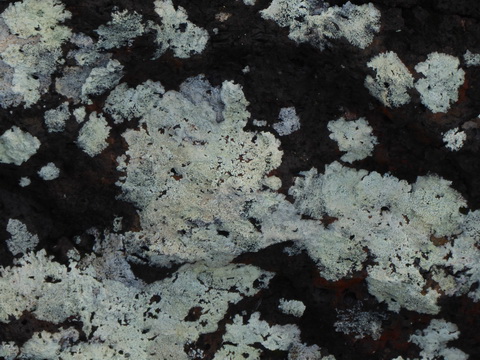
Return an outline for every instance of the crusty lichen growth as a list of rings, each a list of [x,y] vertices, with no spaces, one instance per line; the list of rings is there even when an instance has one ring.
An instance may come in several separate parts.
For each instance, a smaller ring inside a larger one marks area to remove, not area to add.
[[[160,83],[148,80],[144,83],[139,85],[135,88],[129,88],[124,82],[111,91],[105,103],[104,111],[112,116],[116,124],[124,121],[142,117],[154,107],[158,106],[162,96],[166,91]]]
[[[452,151],[457,151],[461,149],[463,145],[467,138],[467,134],[463,131],[459,130],[459,128],[458,127],[449,130],[443,134],[443,142],[445,143],[445,147]]]
[[[65,102],[56,108],[46,111],[44,116],[45,124],[49,132],[60,132],[64,130],[66,125],[66,121],[70,118],[70,112],[68,106],[68,102]]]
[[[414,67],[416,71],[424,75],[424,77],[418,80],[415,85],[416,89],[420,94],[422,103],[434,113],[447,112],[453,103],[458,100],[458,89],[464,83],[465,73],[459,66],[460,64],[459,59],[453,56],[446,54],[434,52],[428,55],[427,59]]]
[[[119,61],[115,60],[109,60],[106,64],[92,69],[89,74],[82,86],[81,91],[81,97],[84,102],[88,102],[89,97],[93,95],[98,95],[104,93],[105,91],[114,87],[119,83],[123,75],[123,65],[121,65]]]
[[[380,30],[380,13],[371,3],[360,5],[355,5],[348,2],[341,7],[337,6],[317,6],[316,2],[301,0],[273,0],[270,6],[266,9],[261,11],[261,16],[266,19],[273,20],[281,27],[288,27],[290,31],[289,36],[292,40],[299,42],[308,42],[317,47],[323,50],[330,40],[345,39],[352,45],[364,49],[373,41],[373,37]]]
[[[25,187],[31,184],[31,179],[28,177],[21,177],[19,181],[19,185],[22,187]]]
[[[81,127],[77,140],[77,145],[86,153],[90,156],[93,157],[99,154],[108,146],[107,139],[109,135],[111,128],[108,124],[103,115],[95,112],[90,114],[89,120]]]
[[[0,106],[5,107],[18,105],[23,101],[25,107],[29,107],[38,101],[43,93],[47,92],[51,81],[50,77],[60,63],[61,51],[60,47],[69,37],[71,33],[69,28],[60,24],[72,16],[60,1],[54,0],[25,0],[10,4],[1,15],[0,24],[0,63],[8,75],[2,78],[2,86],[8,89],[9,94],[1,98]]]
[[[420,352],[421,360],[447,359],[458,360],[466,360],[470,357],[459,349],[447,347],[447,343],[458,338],[460,334],[456,325],[441,319],[432,319],[429,326],[425,329],[421,331],[418,331],[410,337],[410,341],[419,346],[423,350]]]
[[[58,324],[72,317],[79,320],[85,337],[80,341],[78,331],[72,328],[65,328],[56,333],[42,332],[33,334],[32,338],[18,349],[26,358],[99,359],[122,359],[125,353],[136,359],[150,359],[154,358],[188,360],[184,348],[187,343],[195,342],[201,334],[216,331],[218,322],[225,316],[228,307],[246,297],[252,296],[268,283],[273,275],[252,266],[233,265],[217,268],[209,268],[201,264],[184,265],[171,277],[148,285],[134,278],[122,254],[120,238],[112,237],[106,248],[100,249],[102,256],[91,255],[79,263],[72,261],[68,267],[58,263],[46,256],[43,250],[37,253],[28,253],[13,266],[1,269],[0,285],[2,289],[0,293],[0,321],[7,322],[13,317],[18,318],[25,311],[29,311],[38,319]],[[190,310],[196,307],[201,308],[201,315],[194,321],[184,322]],[[0,345],[0,353],[15,353],[8,343]]]
[[[330,121],[327,126],[331,133],[330,138],[337,142],[340,151],[347,152],[341,158],[341,160],[351,163],[355,161],[364,159],[372,154],[374,147],[378,142],[376,137],[372,133],[373,129],[363,117],[353,121],[347,121],[342,117],[337,120]]]
[[[101,25],[95,32],[99,35],[98,47],[105,49],[110,49],[132,44],[133,39],[143,34],[145,28],[142,22],[142,16],[135,12],[131,13],[126,10],[120,11],[116,10],[112,15],[112,20],[105,25]]]
[[[124,192],[122,198],[135,203],[140,209],[141,224],[145,233],[136,234],[127,244],[133,251],[161,262],[207,259],[221,262],[246,250],[260,248],[259,233],[248,219],[248,209],[263,204],[261,189],[269,185],[278,187],[277,182],[268,180],[267,174],[280,165],[282,152],[278,150],[279,143],[271,133],[243,131],[249,116],[247,109],[248,104],[239,85],[225,81],[220,88],[213,87],[201,77],[189,78],[181,86],[179,92],[169,91],[162,95],[160,84],[146,83],[135,90],[120,86],[108,100],[117,111],[120,120],[128,116],[142,116],[140,122],[143,126],[138,130],[129,130],[123,135],[129,146],[126,156],[119,159],[121,171],[125,171],[126,175],[119,184]],[[119,101],[140,96],[139,103],[150,107],[132,107],[129,103],[116,105]],[[139,250],[146,246],[150,251]]]
[[[85,120],[86,114],[86,110],[84,106],[76,108],[72,113],[77,123],[81,123]]]
[[[40,146],[40,142],[37,138],[15,126],[14,126],[3,133],[0,137],[0,163],[20,165],[26,161],[37,152]]]
[[[169,48],[177,58],[187,58],[195,54],[201,53],[206,46],[209,36],[207,31],[197,26],[188,20],[188,16],[185,10],[179,6],[175,8],[171,0],[155,0],[155,11],[161,19],[160,24],[149,22],[149,28],[156,31],[156,41],[158,48],[155,58],[159,57]]]
[[[260,313],[256,312],[251,315],[247,322],[239,315],[235,316],[232,324],[227,324],[225,334],[223,340],[226,344],[216,353],[215,360],[219,360],[229,358],[240,358],[243,353],[250,354],[252,359],[260,359],[260,351],[252,345],[258,343],[263,347],[270,350],[281,350],[286,351],[294,344],[300,343],[300,331],[296,325],[291,324],[270,326],[266,321],[260,320]]]
[[[467,50],[464,55],[464,59],[465,63],[468,67],[473,66],[479,66],[480,64],[480,54],[476,53],[473,53],[468,50]]]
[[[296,112],[295,107],[284,108],[280,109],[278,119],[279,117],[280,122],[273,124],[274,130],[281,136],[285,136],[290,134],[300,129],[300,119]]]
[[[436,246],[431,240],[432,234],[437,237],[457,235],[464,231],[465,216],[458,210],[467,204],[459,193],[452,189],[449,182],[433,175],[420,177],[411,185],[390,175],[381,175],[377,173],[347,168],[335,162],[326,167],[324,174],[318,174],[315,169],[304,173],[290,190],[295,199],[295,205],[301,213],[320,220],[325,214],[338,219],[328,227],[330,238],[337,239],[329,255],[322,255],[332,246],[329,242],[313,248],[307,244],[307,249],[313,258],[318,260],[322,270],[322,274],[329,279],[336,280],[346,276],[350,270],[360,269],[362,263],[366,258],[362,249],[366,247],[375,258],[375,264],[367,267],[368,274],[367,281],[370,293],[388,304],[390,310],[399,311],[402,307],[423,313],[437,313],[439,308],[436,302],[440,294],[433,289],[428,287],[421,271],[430,271],[437,267],[448,266],[445,257],[448,252],[447,246]],[[342,246],[343,256],[349,260],[340,259],[333,249]],[[464,264],[463,269],[473,266]]]
[[[281,298],[279,302],[279,308],[283,313],[295,316],[296,317],[301,317],[305,311],[306,307],[303,303],[303,302],[296,300],[289,300]]]
[[[375,78],[368,74],[365,80],[365,86],[370,92],[374,96],[386,106],[391,107],[397,107],[406,104],[410,101],[410,96],[407,91],[414,86],[414,78],[395,52],[390,51],[378,55],[368,62],[367,66],[375,71]]]
[[[60,171],[57,167],[53,162],[51,162],[41,168],[38,172],[39,177],[46,181],[50,181],[55,179],[59,177],[60,173]]]
[[[10,252],[14,255],[22,254],[26,254],[28,250],[32,250],[38,245],[39,239],[37,235],[34,235],[28,231],[26,225],[19,220],[15,219],[9,219],[6,229],[11,236],[7,241],[7,246]]]

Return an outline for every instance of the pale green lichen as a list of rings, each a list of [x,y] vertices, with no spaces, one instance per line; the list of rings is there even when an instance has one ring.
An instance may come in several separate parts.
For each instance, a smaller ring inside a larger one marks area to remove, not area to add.
[[[441,283],[443,287],[449,286],[449,295],[462,294],[468,293],[468,296],[476,302],[480,301],[480,289],[477,284],[480,284],[480,264],[478,261],[480,254],[480,243],[479,239],[480,229],[478,224],[480,224],[480,211],[470,211],[466,216],[462,228],[462,233],[456,236],[455,241],[446,245],[449,256],[445,266],[449,266],[456,276],[452,285],[450,276],[443,275],[441,278]]]
[[[91,113],[88,121],[81,128],[76,142],[79,147],[86,153],[90,156],[93,157],[101,153],[108,145],[106,141],[109,135],[111,128],[108,124],[103,115],[94,112]]]
[[[480,64],[480,54],[469,52],[471,51],[467,50],[464,55],[464,59],[465,63],[468,67],[473,66],[479,66]]]
[[[142,23],[142,16],[135,12],[131,13],[126,10],[122,11],[115,11],[112,15],[112,20],[105,25],[100,26],[95,32],[99,35],[98,47],[105,49],[110,49],[132,44],[131,43],[133,39],[143,34],[144,30],[144,26]]]
[[[378,143],[377,138],[372,133],[373,129],[363,117],[353,121],[347,121],[342,117],[337,120],[330,121],[327,126],[331,133],[330,138],[337,142],[340,151],[347,152],[341,158],[341,160],[351,163],[355,161],[364,159],[371,155],[375,145]]]
[[[319,219],[326,215],[337,218],[327,229],[331,238],[337,239],[332,243],[318,243],[316,248],[306,247],[311,256],[319,261],[323,276],[333,280],[342,278],[351,270],[360,269],[366,256],[362,249],[366,247],[376,260],[374,265],[367,266],[369,291],[380,301],[385,301],[391,310],[399,311],[401,307],[420,312],[437,313],[439,308],[436,302],[440,294],[427,286],[426,282],[420,271],[429,271],[438,266],[446,266],[445,257],[449,250],[443,246],[435,246],[431,239],[432,235],[439,237],[461,234],[466,219],[458,210],[467,204],[459,193],[452,189],[449,182],[436,176],[418,177],[417,181],[411,185],[392,176],[346,168],[337,163],[332,163],[326,167],[324,174],[319,174],[314,170],[304,173],[290,190],[295,199],[295,205],[301,213]],[[336,247],[347,260],[339,259],[334,250]],[[321,250],[331,252],[330,256],[317,256]]]
[[[416,65],[415,70],[425,76],[419,79],[414,86],[420,94],[422,103],[434,113],[447,112],[452,104],[458,100],[458,91],[460,86],[464,83],[465,73],[459,66],[460,62],[456,57],[446,54],[434,52],[428,55],[426,60]]]
[[[266,321],[260,320],[260,313],[257,312],[252,314],[245,324],[243,317],[238,315],[233,318],[233,324],[226,324],[226,332],[222,340],[228,344],[233,344],[237,346],[227,346],[220,349],[216,354],[214,360],[239,357],[243,352],[252,353],[252,359],[260,359],[258,350],[253,345],[257,343],[270,350],[280,350],[287,351],[293,344],[300,343],[300,331],[297,326],[292,324],[282,325],[276,325],[270,326]]]
[[[19,349],[17,345],[12,341],[8,342],[4,342],[0,343],[0,357],[2,357],[2,359],[9,360],[14,360],[18,359]]]
[[[460,334],[456,325],[441,319],[432,319],[429,326],[425,329],[421,331],[418,331],[410,337],[410,341],[419,346],[423,350],[420,352],[421,360],[447,359],[456,360],[466,360],[470,357],[459,349],[447,347],[447,343],[458,338]]]
[[[302,301],[295,300],[289,300],[282,298],[279,302],[279,308],[283,313],[295,316],[296,317],[301,317],[303,314],[306,308]]]
[[[65,329],[61,329],[59,332],[53,333],[46,331],[35,332],[29,340],[24,343],[20,350],[20,354],[19,359],[33,359],[37,360],[44,359],[56,359],[60,357],[65,348],[65,344],[70,344],[78,341],[79,337],[79,332],[73,328],[67,328]]]
[[[445,147],[452,151],[457,151],[461,149],[464,143],[467,138],[467,134],[463,131],[460,131],[458,127],[457,128],[451,129],[444,133],[443,136],[443,142],[445,143]]]
[[[81,106],[82,107],[77,108],[74,110],[73,111],[73,115],[75,118],[77,123],[81,123],[85,120],[86,116],[86,112],[85,107]]]
[[[26,177],[21,177],[19,181],[19,184],[21,187],[25,187],[31,184],[31,182],[30,178]]]
[[[154,4],[155,6],[155,11],[161,19],[160,24],[149,22],[149,28],[156,31],[156,41],[158,48],[154,58],[160,57],[167,49],[172,50],[173,54],[179,58],[187,58],[194,54],[201,53],[206,46],[209,36],[207,31],[197,26],[188,20],[187,12],[179,5],[176,9],[171,0],[156,0]]]
[[[123,190],[123,199],[133,202],[139,207],[143,232],[129,234],[126,244],[130,252],[160,263],[175,261],[195,260],[224,261],[248,249],[253,250],[277,240],[259,240],[262,236],[248,220],[247,207],[265,206],[261,189],[268,184],[277,188],[279,181],[267,181],[267,174],[280,165],[282,152],[278,150],[279,142],[269,133],[243,131],[249,117],[248,104],[239,85],[227,81],[219,88],[213,87],[201,77],[187,79],[182,85],[179,92],[169,91],[162,95],[160,84],[148,83],[138,87],[135,92],[122,86],[114,90],[115,94],[109,100],[114,108],[124,98],[138,98],[138,103],[151,106],[137,110],[129,105],[119,105],[117,116],[142,116],[140,122],[143,126],[138,130],[128,130],[123,135],[129,146],[126,156],[119,158],[119,169],[127,174],[118,184]]]
[[[390,51],[377,55],[366,65],[375,71],[375,78],[368,74],[365,80],[365,86],[369,92],[386,106],[393,107],[397,107],[406,104],[410,101],[409,89],[413,88],[414,78],[395,52]]]
[[[166,91],[160,83],[148,80],[144,83],[139,85],[135,88],[129,88],[125,83],[121,84],[111,91],[105,103],[104,109],[106,113],[110,114],[116,123],[120,123],[126,120],[130,120],[136,118],[140,118],[150,111],[151,109],[159,106],[161,97]]]
[[[71,17],[70,13],[66,11],[64,6],[59,0],[24,0],[24,1],[12,3],[1,15],[12,34],[22,39],[26,39],[38,36],[46,46],[56,46],[66,40],[70,35],[70,29],[65,26],[58,25]]]
[[[39,177],[46,181],[50,181],[55,179],[59,177],[60,173],[60,171],[53,162],[51,162],[41,168],[38,172]]]
[[[26,254],[28,250],[32,250],[38,245],[39,239],[37,235],[34,235],[28,231],[26,225],[19,220],[15,219],[9,219],[6,229],[11,236],[7,241],[7,246],[10,252],[14,255],[22,254]]]
[[[188,360],[184,348],[187,343],[196,341],[201,334],[216,331],[218,322],[224,317],[230,304],[235,304],[245,297],[255,295],[273,276],[252,266],[233,265],[217,268],[209,268],[202,264],[186,265],[176,271],[175,276],[148,285],[135,279],[123,258],[120,238],[108,240],[116,245],[102,256],[90,255],[79,263],[72,262],[68,267],[58,263],[46,256],[43,250],[38,253],[29,253],[16,262],[16,266],[1,268],[0,321],[5,322],[18,317],[25,311],[29,311],[38,319],[58,324],[72,317],[77,318],[85,335],[84,340],[79,340],[77,330],[66,328],[54,333],[43,331],[36,334],[18,350],[28,358],[59,358],[71,360],[90,359],[119,359],[127,357],[138,359],[160,358],[165,359]],[[185,317],[194,306],[202,309],[200,317],[196,321],[184,322]],[[14,353],[16,349],[10,349],[8,343],[0,346],[0,353]],[[125,279],[125,274],[131,274],[133,281]],[[113,273],[112,264],[118,264]]]
[[[0,163],[20,165],[26,161],[35,154],[40,146],[40,142],[37,138],[15,126],[14,126],[3,133],[0,137]]]
[[[69,106],[67,101],[56,108],[46,111],[44,115],[45,126],[46,125],[49,132],[60,132],[64,130],[66,125],[66,121],[69,119],[70,115]]]
[[[60,24],[71,17],[70,13],[66,11],[63,4],[56,0],[26,0],[10,4],[1,15],[0,27],[5,27],[0,31],[2,43],[0,47],[0,58],[6,68],[8,75],[2,79],[2,86],[11,87],[11,93],[0,103],[4,107],[16,105],[21,101],[25,102],[25,107],[29,107],[38,101],[43,93],[47,92],[51,81],[50,77],[60,63],[61,51],[60,47],[69,37],[71,32],[69,28]]]
[[[298,42],[308,42],[323,50],[330,40],[339,39],[345,39],[354,46],[364,49],[373,41],[374,34],[378,32],[380,28],[380,13],[371,3],[360,5],[355,5],[348,2],[341,7],[337,6],[317,6],[315,2],[304,0],[273,0],[269,7],[261,12],[262,18],[273,20],[281,27],[289,27],[290,32],[289,37]]]

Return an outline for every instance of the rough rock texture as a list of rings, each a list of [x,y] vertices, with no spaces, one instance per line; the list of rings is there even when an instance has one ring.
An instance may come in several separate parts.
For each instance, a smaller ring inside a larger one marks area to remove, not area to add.
[[[219,0],[86,0],[0,1],[0,119],[0,283],[0,358],[95,359],[375,359],[480,359],[480,212],[480,60],[480,2],[472,0],[331,0],[259,1]],[[282,305],[303,303],[302,311],[282,311]],[[55,177],[43,170],[49,163],[55,167]],[[291,109],[294,121],[285,121],[285,109]]]

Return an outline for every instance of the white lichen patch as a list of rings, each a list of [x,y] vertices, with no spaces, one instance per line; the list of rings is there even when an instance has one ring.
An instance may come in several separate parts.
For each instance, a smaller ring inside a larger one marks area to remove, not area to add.
[[[25,107],[29,107],[38,101],[43,93],[47,92],[51,81],[50,77],[60,63],[61,51],[60,46],[70,37],[70,29],[60,24],[72,16],[60,1],[54,0],[25,0],[10,4],[1,15],[0,26],[0,60],[6,74],[1,81],[1,87],[9,89],[7,94],[2,97],[0,105],[3,107],[14,106],[23,101]]]
[[[445,143],[445,147],[452,151],[457,151],[461,149],[464,143],[467,138],[467,134],[463,131],[459,130],[458,126],[457,128],[451,129],[444,133],[443,136],[443,142]]]
[[[127,45],[131,45],[133,39],[143,34],[145,29],[142,23],[142,16],[135,12],[131,13],[126,10],[122,11],[116,11],[112,13],[112,20],[105,25],[100,26],[95,32],[99,35],[98,47],[105,49],[109,49],[121,47]]]
[[[59,177],[60,171],[56,165],[52,162],[51,162],[41,168],[38,172],[38,174],[42,179],[46,181],[50,181],[55,179]]]
[[[458,100],[458,89],[464,83],[465,72],[459,66],[459,59],[453,56],[446,54],[434,52],[428,55],[426,61],[420,63],[415,66],[416,71],[424,75],[424,77],[419,79],[415,84],[415,87],[420,94],[422,103],[434,113],[447,112],[452,104]]]
[[[66,344],[77,342],[79,338],[79,334],[77,330],[73,328],[67,328],[65,329],[61,329],[59,332],[51,333],[47,331],[35,332],[29,340],[25,342],[21,348],[21,359],[57,359],[62,352],[65,342]]]
[[[12,34],[20,38],[25,39],[38,36],[45,45],[55,45],[67,39],[70,34],[70,30],[65,26],[58,25],[71,17],[70,13],[66,11],[64,6],[59,0],[24,0],[24,1],[12,3],[1,15]]]
[[[128,88],[127,84],[121,84],[112,90],[105,103],[104,111],[112,116],[115,123],[120,123],[126,120],[142,117],[152,109],[159,105],[161,97],[166,91],[160,83],[148,80],[144,83],[139,85],[135,88]]]
[[[329,131],[331,132],[330,137],[333,140],[337,142],[340,151],[347,152],[341,158],[342,161],[351,163],[355,161],[364,159],[372,154],[374,147],[378,142],[376,137],[372,133],[373,130],[364,118],[352,121],[346,121],[343,117],[339,119],[330,121],[327,126]]]
[[[281,108],[279,114],[278,119],[279,117],[280,122],[273,124],[274,130],[281,136],[285,136],[290,134],[300,129],[300,119],[298,116],[294,107],[289,107],[287,108]]]
[[[25,224],[20,221],[16,219],[9,219],[6,229],[11,236],[7,241],[7,246],[9,250],[14,256],[20,254],[25,254],[29,251],[34,249],[37,245],[39,243],[39,239],[37,235],[34,235],[29,232]]]
[[[467,213],[463,227],[463,231],[454,242],[446,245],[448,252],[450,256],[446,262],[445,266],[449,266],[457,276],[453,279],[445,274],[435,280],[442,284],[442,287],[448,290],[448,295],[462,294],[466,294],[476,302],[480,302],[480,289],[478,285],[480,282],[480,263],[478,259],[480,255],[480,242],[479,238],[480,210]]]
[[[108,146],[107,139],[109,135],[111,128],[108,124],[103,115],[95,112],[90,114],[89,120],[82,126],[79,132],[76,144],[86,153],[91,157],[95,156],[99,154]]]
[[[466,360],[470,357],[459,349],[447,347],[447,343],[458,338],[460,334],[456,325],[441,319],[432,319],[429,326],[425,330],[419,331],[410,337],[410,341],[419,346],[423,350],[420,352],[421,360],[447,359],[458,360]]]
[[[85,119],[86,115],[86,111],[85,107],[81,106],[73,110],[73,115],[75,119],[78,124],[82,123]]]
[[[175,272],[174,276],[149,284],[136,280],[122,254],[121,242],[108,240],[117,247],[101,250],[107,255],[99,256],[91,255],[78,263],[72,262],[68,267],[58,263],[46,256],[43,250],[36,254],[31,252],[16,262],[15,266],[1,269],[0,285],[2,289],[0,293],[0,321],[6,322],[19,317],[26,310],[38,319],[58,324],[72,317],[78,320],[85,335],[84,340],[79,340],[77,330],[65,328],[55,333],[41,332],[36,334],[19,349],[23,353],[36,358],[59,358],[71,360],[88,359],[120,359],[127,353],[134,359],[149,359],[153,358],[185,360],[189,358],[184,349],[186,344],[195,342],[201,334],[208,333],[216,330],[219,322],[225,315],[230,305],[255,294],[271,279],[272,275],[252,266],[233,265],[217,268],[209,268],[201,264],[185,265]],[[201,310],[199,318],[189,322],[184,321],[193,307]],[[267,342],[273,344],[276,339],[272,333],[272,339]]]
[[[303,302],[296,300],[289,300],[281,298],[279,302],[279,308],[283,313],[295,316],[296,317],[301,317],[305,311],[306,307],[303,303]]]
[[[304,173],[290,190],[295,199],[295,205],[301,213],[320,220],[324,214],[338,219],[327,227],[328,235],[319,235],[319,241],[315,248],[307,242],[307,250],[312,257],[318,261],[323,276],[332,280],[337,280],[347,275],[349,271],[361,268],[361,263],[366,259],[362,249],[366,247],[374,257],[376,264],[367,267],[368,274],[367,281],[370,293],[388,304],[390,310],[398,311],[403,307],[410,310],[426,313],[437,313],[439,308],[436,302],[440,294],[428,286],[420,270],[429,271],[436,267],[447,266],[445,259],[448,249],[444,246],[437,246],[431,241],[431,236],[439,237],[461,234],[464,229],[465,216],[460,213],[459,209],[466,206],[466,202],[461,195],[450,187],[450,182],[433,175],[420,177],[411,185],[390,175],[381,175],[377,173],[346,168],[335,162],[327,166],[324,174],[318,174],[315,169]],[[325,243],[319,242],[326,238],[335,240]],[[339,259],[340,250],[343,257]],[[465,263],[463,268],[470,266]]]
[[[240,86],[226,80],[220,88],[213,87],[201,77],[186,79],[179,92],[169,91],[161,96],[161,92],[142,91],[149,88],[158,89],[160,85],[152,83],[137,87],[138,93],[119,86],[116,101],[122,101],[121,91],[125,91],[125,98],[138,98],[138,104],[144,103],[151,108],[130,109],[122,110],[123,114],[130,116],[143,115],[140,121],[142,127],[138,130],[127,130],[123,135],[129,146],[126,156],[118,159],[119,169],[127,174],[118,184],[123,190],[123,198],[139,206],[142,232],[128,234],[126,245],[130,252],[158,263],[204,260],[223,262],[244,251],[257,249],[279,240],[258,232],[248,219],[250,211],[258,211],[258,217],[272,213],[263,197],[275,195],[269,190],[259,192],[265,185],[278,186],[278,181],[267,180],[269,172],[279,166],[282,153],[278,150],[279,142],[269,133],[243,131],[248,119],[247,102]]]
[[[155,11],[161,19],[160,24],[149,22],[148,27],[156,31],[156,41],[158,48],[155,58],[160,57],[169,48],[177,58],[187,58],[195,54],[201,53],[205,48],[209,38],[207,31],[197,26],[188,20],[188,16],[184,8],[179,6],[175,8],[171,0],[156,0],[154,4],[155,6]]]
[[[64,131],[66,125],[66,121],[69,119],[70,115],[69,106],[67,101],[56,108],[45,112],[44,117],[45,124],[49,132],[59,132]]]
[[[31,179],[28,177],[21,177],[19,181],[19,185],[22,187],[25,187],[31,184]]]
[[[329,40],[340,39],[345,39],[352,45],[363,49],[370,45],[374,36],[380,30],[380,12],[370,3],[362,5],[355,5],[348,2],[341,7],[337,6],[317,6],[316,2],[301,0],[273,0],[270,6],[266,9],[261,11],[261,15],[263,18],[275,21],[280,27],[288,27],[290,31],[289,37],[296,42],[308,42],[322,50],[329,42]]]
[[[464,61],[465,63],[468,67],[473,66],[480,66],[480,54],[469,52],[471,51],[467,50],[464,55]]]
[[[37,138],[15,126],[14,126],[0,136],[0,163],[20,165],[36,153],[40,146],[40,142]]]
[[[369,91],[371,95],[375,97],[386,106],[391,107],[398,107],[407,103],[410,101],[410,96],[407,91],[413,87],[414,79],[408,69],[399,58],[397,54],[391,51],[377,55],[366,65],[375,71],[375,77],[368,75],[365,80],[365,86]]]
[[[0,357],[2,357],[2,359],[9,360],[14,360],[18,359],[19,351],[19,349],[15,342],[11,341],[12,342],[6,342],[0,343]]]
[[[258,355],[261,353],[253,345],[257,343],[269,350],[281,350],[286,351],[294,344],[300,343],[300,331],[296,325],[291,324],[270,326],[266,321],[260,320],[260,313],[257,312],[252,314],[247,323],[245,323],[243,317],[238,315],[233,318],[233,324],[226,324],[226,332],[222,340],[229,345],[225,345],[216,353],[215,360],[240,358],[243,353],[251,354],[253,359],[259,359]]]

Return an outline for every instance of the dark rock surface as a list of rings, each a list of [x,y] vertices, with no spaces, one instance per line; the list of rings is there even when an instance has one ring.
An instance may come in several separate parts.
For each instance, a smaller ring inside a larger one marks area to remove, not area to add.
[[[423,106],[417,93],[411,90],[412,102],[399,108],[387,108],[372,96],[364,85],[364,78],[373,72],[365,64],[375,55],[384,51],[395,51],[414,75],[413,68],[431,52],[443,52],[462,59],[465,51],[480,53],[480,3],[475,0],[371,0],[382,13],[381,28],[372,45],[362,51],[342,40],[335,40],[323,51],[306,44],[298,44],[288,38],[288,30],[260,17],[259,10],[266,8],[271,1],[260,0],[253,6],[246,6],[239,0],[173,0],[174,4],[186,9],[190,21],[208,31],[211,37],[204,52],[186,59],[175,58],[169,50],[157,60],[153,60],[152,34],[147,33],[135,39],[130,46],[114,50],[113,57],[123,63],[125,74],[122,81],[133,87],[149,79],[161,82],[167,90],[178,90],[180,84],[189,77],[202,74],[216,87],[227,79],[242,85],[252,116],[246,129],[254,129],[253,119],[267,120],[267,125],[260,130],[272,131],[270,125],[276,122],[280,108],[294,106],[301,119],[301,130],[281,138],[282,164],[274,173],[282,179],[282,191],[286,196],[295,176],[313,167],[321,170],[341,155],[335,142],[329,138],[327,123],[346,114],[351,118],[366,117],[379,141],[371,157],[353,164],[355,168],[391,174],[412,183],[421,175],[434,173],[452,182],[452,186],[462,194],[471,210],[480,209],[480,119],[480,67],[463,67],[466,80],[460,90],[460,97],[447,113],[434,114]],[[425,328],[432,318],[442,318],[458,325],[462,337],[448,344],[469,354],[471,359],[480,359],[480,305],[466,296],[440,298],[441,312],[436,315],[424,315],[404,310],[394,314],[368,293],[364,272],[357,273],[348,279],[332,282],[321,278],[316,265],[305,253],[289,256],[282,251],[291,244],[284,243],[237,257],[236,262],[255,265],[276,274],[269,287],[231,307],[217,332],[204,335],[188,349],[204,349],[204,359],[211,359],[221,346],[226,324],[234,314],[260,312],[263,319],[272,324],[298,324],[303,343],[327,349],[337,360],[418,358],[420,349],[408,340],[416,330]],[[132,123],[114,125],[108,140],[110,146],[96,158],[89,157],[74,144],[80,125],[70,121],[64,133],[48,133],[42,125],[43,110],[56,107],[65,100],[51,84],[50,92],[31,108],[0,109],[0,134],[14,124],[36,136],[42,143],[41,151],[21,166],[0,164],[0,238],[4,240],[9,236],[5,229],[9,218],[18,218],[41,240],[37,249],[43,248],[60,262],[67,263],[66,252],[74,246],[83,255],[93,252],[93,239],[83,234],[79,244],[74,244],[72,238],[94,227],[102,230],[110,227],[115,217],[123,217],[123,230],[138,230],[140,226],[135,206],[117,198],[121,191],[115,184],[121,175],[116,169],[116,158],[128,148],[121,135]],[[94,38],[99,37],[93,30],[109,21],[114,7],[137,11],[146,19],[157,19],[151,0],[109,0],[81,1],[63,0],[73,17],[65,23],[76,32],[82,32]],[[381,311],[387,314],[380,338],[375,340],[368,336],[362,339],[335,331],[334,325],[338,311],[351,308],[359,302],[366,311]],[[46,330],[53,332],[66,324],[54,324],[38,320],[26,312],[22,317],[0,325],[0,340],[22,344],[36,331]],[[469,121],[477,123],[479,127],[466,129],[468,141],[457,153],[443,147],[442,133]],[[300,319],[278,311],[278,299],[293,297],[302,301],[308,309]],[[133,270],[136,276],[149,282],[170,276],[174,270],[134,265]],[[43,181],[34,174],[47,160],[55,162],[62,172],[60,178],[50,182]],[[3,240],[0,249],[1,266],[12,265],[13,258]],[[108,93],[94,98],[86,112],[101,111]],[[287,352],[265,350],[261,359],[287,359]],[[17,186],[21,176],[31,176],[32,184],[24,188]],[[226,21],[220,22],[215,18],[219,11],[232,14]],[[343,5],[345,1],[331,0],[330,5]],[[1,2],[1,12],[11,2]],[[73,45],[64,45],[64,56]],[[353,0],[353,4],[364,4],[368,1]],[[251,69],[246,75],[241,71],[247,66]]]

